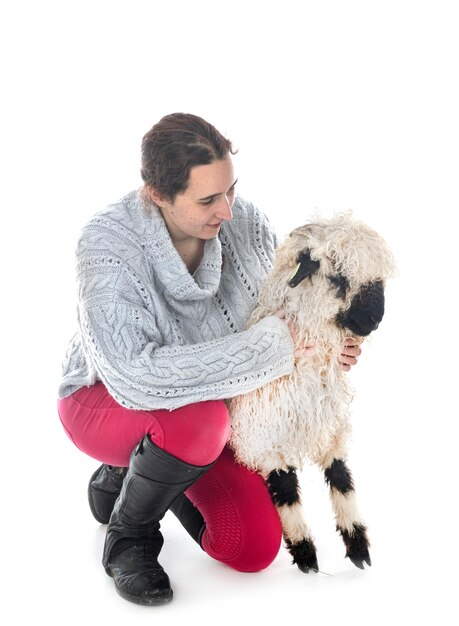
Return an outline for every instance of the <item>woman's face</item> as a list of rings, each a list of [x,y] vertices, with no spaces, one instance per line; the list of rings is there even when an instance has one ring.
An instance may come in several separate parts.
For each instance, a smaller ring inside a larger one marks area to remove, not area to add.
[[[188,187],[185,191],[176,195],[173,203],[158,197],[153,188],[149,189],[150,197],[160,209],[172,239],[174,243],[190,239],[196,239],[207,240],[216,237],[223,221],[232,219],[232,207],[234,202],[236,181],[234,175],[232,160],[229,155],[208,165],[201,165],[191,168]]]

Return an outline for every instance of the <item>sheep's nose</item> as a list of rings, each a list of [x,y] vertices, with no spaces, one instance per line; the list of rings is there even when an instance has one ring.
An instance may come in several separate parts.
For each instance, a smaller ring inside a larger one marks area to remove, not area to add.
[[[378,328],[384,314],[384,289],[382,281],[378,281],[364,285],[352,300],[350,307],[347,311],[341,311],[336,318],[338,325],[345,327],[360,336],[366,336]]]

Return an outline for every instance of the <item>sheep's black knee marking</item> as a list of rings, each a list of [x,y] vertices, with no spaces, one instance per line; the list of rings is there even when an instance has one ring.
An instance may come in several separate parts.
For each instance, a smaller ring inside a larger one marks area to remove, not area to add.
[[[339,459],[334,459],[332,463],[324,472],[326,482],[329,486],[334,488],[343,494],[345,494],[355,489],[350,471],[345,464],[343,460]]]
[[[290,506],[300,501],[300,489],[298,479],[294,468],[289,468],[288,471],[280,470],[273,470],[269,475],[266,482],[267,482],[268,489],[274,504],[279,506],[286,505]]]

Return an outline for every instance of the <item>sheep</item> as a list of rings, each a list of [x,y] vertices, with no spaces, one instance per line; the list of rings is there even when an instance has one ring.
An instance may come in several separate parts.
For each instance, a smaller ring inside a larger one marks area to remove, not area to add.
[[[293,372],[252,392],[228,400],[232,429],[229,443],[238,462],[259,473],[265,479],[270,494],[280,516],[285,544],[298,568],[305,573],[319,570],[315,544],[302,510],[297,472],[302,470],[306,460],[321,467],[328,485],[337,529],[345,544],[347,557],[360,569],[371,565],[367,529],[358,511],[352,475],[346,464],[347,451],[346,444],[350,431],[350,405],[353,394],[347,375],[340,366],[338,358],[346,338],[356,336],[364,338],[377,328],[384,315],[384,289],[386,280],[393,275],[395,268],[393,257],[384,240],[364,223],[354,220],[351,212],[345,212],[328,219],[320,219],[295,229],[277,249],[272,270],[261,286],[257,304],[248,322],[248,326],[282,309],[298,329],[296,345],[315,344],[312,355],[296,359]]]

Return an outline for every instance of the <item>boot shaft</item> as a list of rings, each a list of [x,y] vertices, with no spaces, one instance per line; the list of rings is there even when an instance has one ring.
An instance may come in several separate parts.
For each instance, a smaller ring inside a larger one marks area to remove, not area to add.
[[[159,523],[175,498],[198,480],[214,463],[204,466],[195,466],[184,462],[158,448],[147,435],[137,446],[131,456],[130,463],[120,494],[115,504],[107,530],[103,560],[104,566],[107,567],[111,554],[130,545],[151,544],[161,548],[162,540]]]

